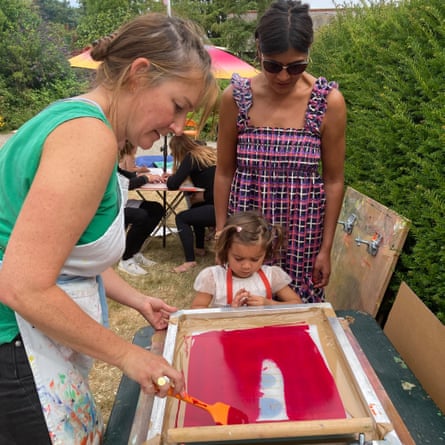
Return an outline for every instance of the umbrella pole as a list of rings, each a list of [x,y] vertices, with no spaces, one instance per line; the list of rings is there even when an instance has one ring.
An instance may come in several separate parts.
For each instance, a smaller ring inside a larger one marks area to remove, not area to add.
[[[164,175],[167,171],[167,149],[168,151],[167,135],[165,135],[164,138],[164,144],[162,149],[163,153],[163,169]],[[163,220],[163,239],[162,243],[164,248],[166,247],[166,233],[167,217],[168,216],[164,215]],[[163,196],[163,204],[164,210],[166,213],[167,205],[167,193],[164,189]]]
[[[163,154],[163,169],[164,175],[167,171],[167,155],[168,145],[167,140],[167,136],[168,135],[164,136],[164,143],[162,148]]]

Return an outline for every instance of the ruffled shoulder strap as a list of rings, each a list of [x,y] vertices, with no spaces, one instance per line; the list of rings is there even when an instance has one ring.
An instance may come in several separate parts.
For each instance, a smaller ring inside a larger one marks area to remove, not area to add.
[[[237,119],[237,126],[238,130],[245,128],[248,124],[248,112],[252,105],[252,97],[251,80],[247,78],[243,78],[235,73],[232,77],[231,82],[233,89],[233,96],[234,100],[238,107],[239,111]]]
[[[337,83],[333,81],[329,82],[323,77],[319,77],[315,82],[308,105],[306,116],[306,128],[310,130],[313,133],[320,135],[320,129],[323,118],[327,108],[327,97],[331,90],[338,87]]]

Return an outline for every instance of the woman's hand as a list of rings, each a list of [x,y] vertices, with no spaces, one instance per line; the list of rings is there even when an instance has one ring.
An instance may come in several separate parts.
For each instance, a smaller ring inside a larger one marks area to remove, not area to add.
[[[166,329],[169,321],[170,314],[176,312],[178,309],[175,307],[169,305],[162,300],[158,298],[151,297],[147,297],[144,301],[142,307],[138,310],[141,314],[155,329],[159,330]]]
[[[152,353],[134,344],[130,344],[122,358],[122,364],[120,367],[127,376],[140,384],[142,391],[146,394],[155,394],[161,397],[165,397],[170,386],[174,387],[175,394],[181,392],[184,386],[184,378],[182,373],[173,368],[163,357]],[[160,386],[158,382],[161,377],[167,377],[170,383]]]
[[[315,260],[313,269],[312,278],[313,283],[315,288],[321,288],[325,287],[329,283],[330,273],[331,273],[330,258],[329,254],[326,254],[320,251]]]
[[[169,305],[160,299],[148,296],[142,293],[133,287],[115,272],[117,271],[110,267],[101,274],[104,281],[105,288],[108,298],[137,310],[155,329],[166,329],[170,314],[177,311],[177,308]]]
[[[154,174],[148,174],[147,176],[149,184],[150,183],[160,183],[165,182],[162,176]]]

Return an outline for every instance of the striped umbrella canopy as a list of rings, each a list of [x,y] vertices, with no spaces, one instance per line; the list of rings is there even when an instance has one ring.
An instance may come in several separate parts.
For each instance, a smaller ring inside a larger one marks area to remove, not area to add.
[[[254,76],[258,73],[257,69],[248,63],[234,55],[219,47],[207,45],[206,46],[212,61],[212,70],[216,79],[230,79],[233,73],[238,73],[240,76],[249,78]],[[95,61],[91,58],[90,49],[87,49],[79,54],[70,58],[69,61],[71,67],[90,69],[96,69],[100,64],[100,62]]]

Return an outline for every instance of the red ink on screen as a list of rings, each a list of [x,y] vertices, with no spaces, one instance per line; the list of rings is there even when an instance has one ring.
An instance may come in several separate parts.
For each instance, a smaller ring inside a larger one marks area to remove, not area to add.
[[[190,337],[189,363],[187,374],[187,392],[195,397],[208,403],[223,402],[239,409],[248,416],[249,423],[268,421],[335,419],[345,418],[346,414],[334,379],[310,334],[308,325],[274,326],[228,331],[212,331]],[[197,426],[214,425],[209,414],[198,408],[191,406],[186,406],[183,426]]]

